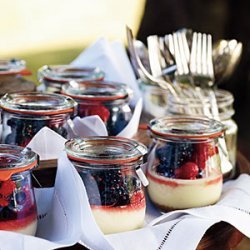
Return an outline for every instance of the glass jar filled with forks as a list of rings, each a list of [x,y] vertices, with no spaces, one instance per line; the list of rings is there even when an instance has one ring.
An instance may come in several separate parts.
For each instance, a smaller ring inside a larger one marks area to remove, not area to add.
[[[60,93],[61,89],[64,84],[70,82],[68,81],[76,80],[80,82],[85,82],[103,80],[104,78],[104,72],[99,69],[100,68],[80,67],[69,65],[46,65],[44,66],[38,70],[38,79],[40,83],[44,85],[43,87],[46,92],[53,93]]]
[[[63,95],[35,92],[31,92],[29,93],[25,93],[7,94],[0,99],[0,106],[2,110],[1,114],[3,127],[2,136],[2,143],[19,145],[20,146],[26,146],[39,130],[46,126],[67,139],[67,123],[70,118],[75,115],[77,104],[72,98]]]
[[[87,82],[80,82],[72,81],[68,84],[65,84],[62,88],[62,93],[73,98],[78,104],[78,117],[84,117],[94,115],[98,115],[102,120],[105,124],[109,135],[114,136],[123,130],[130,120],[132,116],[132,112],[129,106],[129,102],[132,92],[127,85],[114,82],[103,81]]]
[[[225,139],[228,152],[229,159],[232,165],[233,169],[222,169],[223,171],[224,177],[232,177],[235,173],[236,160],[237,148],[237,136],[238,128],[236,122],[231,118],[234,114],[234,110],[233,106],[234,98],[230,92],[225,90],[217,89],[215,92],[218,108],[220,121],[223,123],[226,128],[225,135]],[[212,114],[210,101],[208,97],[202,100],[198,98],[183,98],[177,99],[172,96],[168,96],[168,104],[167,113],[172,115],[193,114],[204,115],[204,113],[208,114]]]

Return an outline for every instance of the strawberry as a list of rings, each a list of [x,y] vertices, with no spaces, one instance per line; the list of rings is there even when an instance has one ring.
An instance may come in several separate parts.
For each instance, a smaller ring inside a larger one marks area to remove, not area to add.
[[[186,163],[181,166],[181,167],[176,169],[175,172],[175,174],[176,178],[183,179],[196,179],[197,174],[198,176],[199,169],[198,165],[196,163],[192,162],[186,162]]]

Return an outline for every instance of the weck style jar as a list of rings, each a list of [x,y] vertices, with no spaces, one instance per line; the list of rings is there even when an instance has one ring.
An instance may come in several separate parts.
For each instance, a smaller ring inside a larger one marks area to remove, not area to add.
[[[97,68],[80,67],[69,65],[46,65],[44,66],[38,70],[38,79],[40,83],[44,85],[45,89],[46,92],[55,93],[60,93],[61,89],[64,84],[74,80],[81,82],[97,81],[102,80],[103,80],[105,75],[104,72]]]
[[[12,59],[8,59],[4,60],[0,60],[0,96],[1,96],[7,93],[21,92],[28,91],[35,91],[36,87],[34,83],[24,78],[25,74],[26,75],[32,74],[26,69],[26,64],[24,60]]]
[[[31,178],[31,172],[38,164],[38,157],[34,152],[27,148],[20,147],[15,145],[0,144],[0,230],[6,230],[29,235],[35,235],[37,226],[37,209]]]
[[[183,116],[170,116],[157,119],[151,121],[149,127],[150,133],[153,140],[149,153],[147,175],[149,182],[148,190],[149,196],[153,203],[163,211],[168,211],[176,209],[182,209],[205,206],[216,203],[220,197],[222,189],[222,181],[221,162],[219,152],[219,145],[218,141],[219,137],[223,136],[224,130],[224,126],[218,121],[203,117]]]
[[[232,118],[235,112],[233,107],[234,97],[230,92],[225,90],[217,89],[215,92],[218,108],[220,121],[224,124],[226,129],[225,134],[226,147],[228,152],[228,156],[231,163],[231,168],[227,167],[228,165],[222,168],[223,174],[229,177],[234,176],[235,172],[236,161],[237,147],[237,136],[238,128],[236,122]],[[211,115],[212,113],[211,106],[210,102],[208,98],[204,98],[202,102],[198,99],[193,98],[191,99],[184,99],[176,100],[173,96],[169,96],[168,101],[168,114],[174,115],[189,114],[203,114],[206,108]]]
[[[32,92],[30,93],[7,94],[0,99],[0,106],[2,110],[1,114],[3,126],[2,137],[2,143],[19,145],[20,146],[26,146],[39,130],[46,126],[53,130],[67,139],[67,122],[76,112],[77,103],[72,98],[57,94]]]
[[[132,116],[132,113],[129,104],[130,96],[132,91],[128,87],[127,85],[118,83],[104,81],[96,82],[90,82],[80,83],[74,81],[69,84],[65,84],[62,88],[62,93],[73,98],[78,104],[78,116],[83,117],[94,115],[98,115],[102,119],[106,126],[109,135],[114,136],[123,130],[130,120]]]
[[[143,174],[141,170],[140,166],[145,163],[147,150],[145,146],[133,140],[119,137],[88,137],[90,138],[72,139],[66,142],[66,151],[69,158],[77,170],[81,177],[85,186],[92,211],[96,221],[103,233],[108,234],[137,229],[143,226],[146,206],[145,195],[141,179]]]

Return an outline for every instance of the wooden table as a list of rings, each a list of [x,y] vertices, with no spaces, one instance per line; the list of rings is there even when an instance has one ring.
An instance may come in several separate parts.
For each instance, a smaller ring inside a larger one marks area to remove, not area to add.
[[[223,222],[221,222],[214,225],[206,232],[199,245],[198,250],[229,250],[233,249],[238,250],[245,249],[250,249],[250,241],[236,229],[230,225]],[[43,162],[41,165],[34,173],[36,177],[39,181],[43,187],[53,186],[55,178],[56,172],[56,161],[49,161],[47,162]],[[238,151],[237,160],[237,166],[236,177],[242,173],[250,173],[250,164],[248,160]],[[134,138],[147,144],[148,144],[149,140],[144,129]],[[73,250],[84,249],[84,247],[78,244],[76,245],[65,249],[71,249]],[[245,246],[249,248],[241,248]]]

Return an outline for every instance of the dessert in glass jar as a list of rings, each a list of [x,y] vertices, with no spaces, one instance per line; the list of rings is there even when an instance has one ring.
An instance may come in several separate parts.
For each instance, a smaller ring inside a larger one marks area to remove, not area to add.
[[[203,117],[185,116],[170,116],[157,119],[151,121],[149,127],[153,142],[151,146],[148,161],[147,175],[149,182],[148,190],[149,196],[152,202],[163,211],[168,211],[176,209],[182,209],[205,206],[216,203],[220,197],[222,189],[222,177],[218,138],[224,135],[224,126],[218,121]]]
[[[57,94],[31,92],[29,93],[25,93],[7,94],[0,99],[0,106],[2,109],[2,114],[1,112],[3,126],[2,137],[2,143],[19,145],[20,146],[26,146],[39,130],[46,126],[53,130],[67,139],[67,132],[66,128],[68,119],[75,114],[77,103],[72,98]]]
[[[218,107],[220,121],[224,124],[225,128],[225,138],[226,146],[228,153],[228,157],[232,165],[228,164],[222,164],[222,169],[224,180],[229,179],[235,176],[236,166],[237,142],[237,134],[238,128],[236,122],[232,118],[235,112],[233,106],[234,98],[232,94],[228,91],[220,89],[216,89],[215,92],[216,99]],[[212,109],[209,97],[205,97],[202,103],[200,99],[190,98],[188,100],[184,99],[177,99],[170,95],[168,95],[168,106],[167,113],[173,115],[180,115],[184,114],[188,115],[190,112],[195,113],[204,114],[204,107],[212,116]]]
[[[86,82],[103,80],[105,75],[103,71],[102,71],[98,68],[83,67],[79,67],[70,65],[46,65],[44,66],[38,70],[38,79],[41,84],[44,84],[45,90],[46,92],[55,93],[60,93],[63,85],[73,80],[76,80],[80,82]]]
[[[65,84],[62,88],[62,93],[73,98],[78,104],[78,116],[83,117],[94,115],[98,115],[102,119],[105,124],[107,128],[108,134],[112,136],[116,135],[124,129],[130,120],[132,116],[131,110],[129,106],[129,102],[131,91],[127,85],[111,82],[102,81],[96,82],[82,82],[82,83],[73,81],[69,84]]]
[[[66,142],[66,151],[68,156],[80,175],[85,185],[90,205],[96,221],[103,233],[108,234],[137,229],[143,226],[146,207],[144,189],[138,173],[141,172],[140,166],[145,162],[145,157],[147,150],[145,146],[133,140],[119,137],[88,137],[90,138],[73,139]]]
[[[37,156],[34,152],[27,148],[20,147],[15,145],[0,144],[0,230],[5,230],[12,231],[29,235],[35,235],[37,226],[37,210],[31,178],[31,170],[37,166],[38,162]]]
[[[25,75],[30,75],[31,73],[26,68],[26,64],[24,60],[20,60],[16,59],[12,59],[0,60],[0,95],[1,96],[7,93],[11,93],[29,91],[35,91],[36,87],[35,83],[32,82],[24,78]]]

